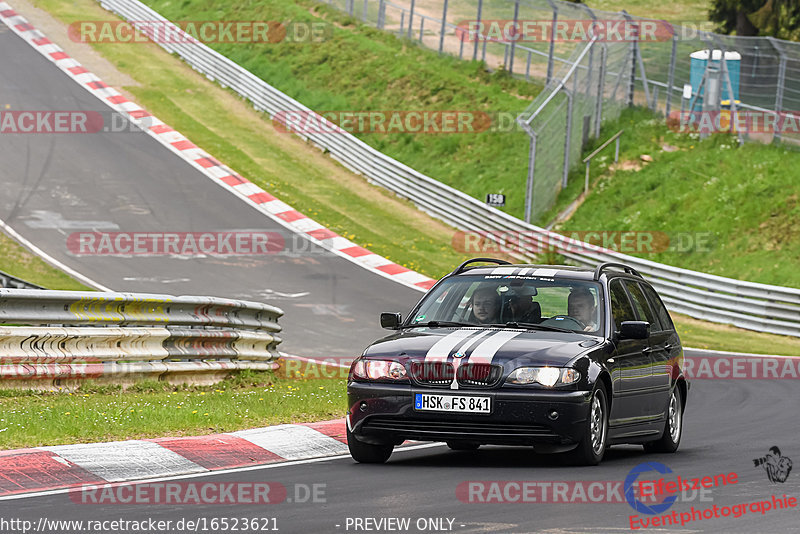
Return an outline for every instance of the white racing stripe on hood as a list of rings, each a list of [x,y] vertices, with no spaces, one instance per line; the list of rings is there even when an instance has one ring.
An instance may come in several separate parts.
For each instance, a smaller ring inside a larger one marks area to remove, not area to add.
[[[425,362],[447,361],[451,351],[468,337],[476,333],[474,329],[460,329],[445,336],[436,342],[428,351],[425,357]]]
[[[466,354],[468,350],[487,334],[496,332],[489,330],[483,330],[473,337],[467,340],[459,350],[462,354]],[[453,380],[451,384],[451,389],[458,389],[457,375],[459,366],[463,363],[466,358],[454,358],[453,361],[454,373]]]
[[[502,346],[515,337],[523,333],[519,331],[500,331],[484,341],[477,347],[473,351],[469,357],[469,363],[491,363],[496,354]]]

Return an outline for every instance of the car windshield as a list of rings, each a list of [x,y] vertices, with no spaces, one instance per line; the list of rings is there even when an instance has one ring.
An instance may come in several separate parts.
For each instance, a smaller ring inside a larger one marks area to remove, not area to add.
[[[488,275],[460,275],[444,280],[426,296],[406,326],[422,326],[432,323],[444,326],[461,324],[479,326],[498,325],[502,326],[565,330],[598,334],[602,328],[602,308],[599,283],[524,276]]]

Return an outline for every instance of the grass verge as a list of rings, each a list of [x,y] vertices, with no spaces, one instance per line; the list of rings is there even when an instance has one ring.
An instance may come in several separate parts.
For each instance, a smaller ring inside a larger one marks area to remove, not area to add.
[[[735,136],[719,134],[700,141],[696,134],[681,134],[670,131],[662,119],[643,109],[627,109],[616,122],[605,125],[601,138],[606,138],[622,128],[626,128],[621,144],[620,165],[613,166],[613,146],[591,167],[594,185],[588,197],[567,222],[555,228],[562,233],[587,231],[648,232],[655,236],[653,247],[626,251],[653,261],[737,279],[800,288],[800,271],[796,267],[800,259],[800,184],[796,177],[800,153],[784,146],[749,143],[739,147]],[[578,195],[572,189],[584,187],[582,173],[575,173],[558,207]],[[651,156],[652,162],[642,162],[642,156]]]
[[[171,386],[163,382],[142,382],[124,391],[120,388],[86,383],[73,392],[38,393],[31,391],[0,390],[0,449],[101,441],[221,433],[276,424],[325,420],[342,417],[346,404],[344,379],[294,379],[277,377],[273,373],[244,371],[213,386]]]
[[[72,290],[92,290],[71,277],[64,272],[52,266],[25,248],[7,235],[0,233],[0,270],[18,278],[28,281],[49,289]]]

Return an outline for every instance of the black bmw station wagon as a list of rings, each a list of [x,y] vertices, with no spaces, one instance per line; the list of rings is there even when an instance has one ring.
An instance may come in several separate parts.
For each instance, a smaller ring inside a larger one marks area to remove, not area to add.
[[[581,465],[599,464],[608,445],[639,442],[649,451],[676,452],[681,439],[683,416],[689,385],[683,374],[683,350],[670,316],[655,290],[631,267],[607,262],[592,269],[564,266],[513,265],[501,260],[477,258],[464,263],[432,287],[404,320],[399,313],[382,313],[381,325],[396,332],[371,344],[351,365],[348,382],[347,440],[352,457],[358,462],[381,463],[389,459],[394,447],[406,440],[446,442],[452,450],[470,450],[485,444],[532,446],[536,452],[565,452]]]

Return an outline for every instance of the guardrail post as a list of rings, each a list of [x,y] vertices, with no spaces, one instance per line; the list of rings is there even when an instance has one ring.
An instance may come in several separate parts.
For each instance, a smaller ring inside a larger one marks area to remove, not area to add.
[[[443,10],[441,23],[439,45],[438,51],[441,55],[443,51],[443,46],[444,38],[446,30],[446,24],[448,8],[448,0],[444,0]],[[463,36],[462,41],[463,43]]]
[[[510,46],[510,57],[508,69],[510,74],[513,75],[514,61],[515,50],[516,46],[517,34],[517,25],[519,14],[519,0],[515,0],[513,20],[513,33]]]
[[[555,34],[555,30],[558,17],[558,9],[553,0],[547,0],[553,11],[553,15],[551,27],[549,48],[548,55],[548,62],[546,80],[546,84],[549,84],[552,78],[553,74],[554,48]]]
[[[668,74],[665,109],[665,115],[668,116],[671,110],[671,101],[673,89],[677,50],[677,40],[675,36],[673,36],[672,41],[671,55]]]
[[[476,34],[474,37],[475,41],[474,44],[473,57],[473,61],[477,60],[478,54],[478,50],[481,32],[480,31],[481,20],[482,14],[483,0],[478,0],[476,21],[474,26],[477,30]]]
[[[529,132],[531,138],[530,142],[528,175],[527,177],[525,203],[525,221],[530,224],[532,215],[533,191],[536,155],[537,141],[537,134],[534,132]]]
[[[566,122],[566,128],[564,146],[564,154],[562,174],[562,188],[567,188],[568,179],[570,156],[571,136],[573,109],[573,94],[565,88],[564,90],[567,96],[568,100]]]
[[[413,21],[415,6],[415,0],[411,0],[408,23],[408,39],[412,39],[413,25]]]

